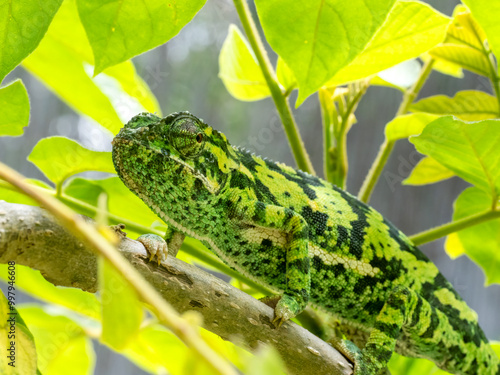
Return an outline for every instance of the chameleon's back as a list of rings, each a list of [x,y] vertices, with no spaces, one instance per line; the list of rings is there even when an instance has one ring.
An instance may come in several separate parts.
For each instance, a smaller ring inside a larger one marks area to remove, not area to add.
[[[243,167],[232,175],[231,180],[238,179],[240,173],[253,176],[254,180],[245,184],[257,200],[270,204],[286,207],[300,214],[309,223],[309,254],[311,258],[311,303],[338,315],[344,322],[361,330],[370,331],[376,323],[376,319],[394,288],[401,286],[409,288],[430,304],[431,309],[425,309],[417,304],[411,307],[421,323],[421,332],[402,331],[395,349],[403,355],[429,358],[448,371],[471,374],[500,374],[500,365],[477,321],[477,315],[466,304],[428,258],[400,231],[373,209],[337,187],[321,179],[279,163],[263,159],[237,149],[237,154]],[[497,371],[492,368],[499,366]]]

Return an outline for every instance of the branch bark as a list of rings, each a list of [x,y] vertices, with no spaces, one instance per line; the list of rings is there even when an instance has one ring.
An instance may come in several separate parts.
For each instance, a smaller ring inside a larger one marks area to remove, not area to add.
[[[261,343],[271,344],[276,348],[282,357],[290,374],[352,374],[352,366],[344,357],[331,346],[301,327],[292,322],[287,322],[277,330],[272,323],[273,309],[216,277],[171,256],[159,266],[153,262],[148,262],[146,250],[141,243],[125,237],[119,247],[122,253],[132,264],[158,291],[180,313],[190,310],[198,311],[203,317],[204,328],[242,347],[253,350]],[[39,270],[48,281],[55,285],[78,288],[92,293],[97,290],[97,261],[94,254],[55,221],[49,213],[37,207],[0,202],[0,263],[14,262]]]

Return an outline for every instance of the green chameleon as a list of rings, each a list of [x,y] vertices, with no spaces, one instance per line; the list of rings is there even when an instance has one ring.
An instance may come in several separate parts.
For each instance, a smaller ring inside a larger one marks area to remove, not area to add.
[[[281,296],[275,308],[275,322],[277,326],[302,312],[308,303],[338,317],[357,342],[358,346],[347,340],[338,340],[333,344],[354,363],[354,374],[377,374],[385,369],[394,350],[404,356],[429,358],[442,369],[457,374],[500,375],[500,362],[478,324],[476,313],[470,309],[430,260],[397,229],[379,213],[329,182],[279,163],[264,159],[230,145],[225,136],[188,112],[180,112],[161,118],[153,114],[143,113],[132,118],[113,140],[113,160],[119,176],[128,188],[147,204],[168,226],[165,242],[160,236],[148,235],[140,237],[153,255],[163,258],[167,251],[175,255],[186,235],[198,239],[231,267],[250,278],[276,291]]]

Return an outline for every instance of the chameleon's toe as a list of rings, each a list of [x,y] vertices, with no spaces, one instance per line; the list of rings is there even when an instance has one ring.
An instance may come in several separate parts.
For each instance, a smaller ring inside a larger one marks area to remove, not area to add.
[[[354,343],[349,340],[342,339],[336,338],[331,338],[328,342],[354,364],[353,375],[368,375],[366,374],[374,375],[378,373],[370,364],[366,362],[366,358],[363,356],[362,352]]]
[[[156,255],[158,264],[159,265],[166,260],[168,253],[168,247],[166,241],[161,237],[157,235],[153,234],[146,234],[141,236],[136,240],[142,243],[150,255],[149,261],[151,261]]]

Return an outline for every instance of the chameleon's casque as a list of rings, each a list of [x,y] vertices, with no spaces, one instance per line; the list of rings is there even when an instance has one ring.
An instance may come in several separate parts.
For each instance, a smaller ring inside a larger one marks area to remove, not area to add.
[[[280,293],[281,297],[275,309],[276,321],[282,323],[302,311],[308,302],[340,318],[346,334],[361,350],[345,339],[335,345],[355,362],[355,374],[376,374],[384,368],[394,351],[407,356],[428,358],[444,369],[455,374],[471,374],[488,375],[500,374],[499,361],[478,324],[476,313],[470,309],[429,259],[396,228],[376,211],[337,187],[321,179],[279,163],[260,158],[230,145],[225,136],[189,113],[181,112],[162,118],[146,113],[134,117],[113,140],[113,159],[118,174],[125,184],[170,226],[165,237],[171,253],[180,248],[184,235],[199,239],[231,267]]]

